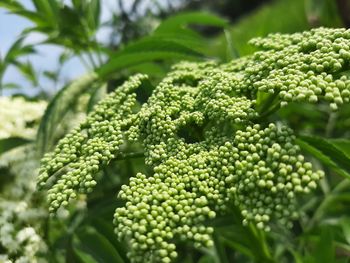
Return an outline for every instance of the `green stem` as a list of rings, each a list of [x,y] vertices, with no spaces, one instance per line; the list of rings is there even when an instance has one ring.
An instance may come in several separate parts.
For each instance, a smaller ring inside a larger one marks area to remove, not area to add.
[[[97,44],[97,51],[96,53],[99,64],[100,65],[104,64],[103,63],[103,60],[101,56],[102,52],[101,45],[99,44]],[[94,38],[95,43],[98,43],[95,35]]]
[[[91,69],[91,68],[87,62],[85,60],[81,54],[79,54],[78,57],[79,59],[87,70],[90,71]]]
[[[235,48],[233,44],[232,37],[228,29],[224,29],[224,33],[226,41],[227,47],[227,60],[230,61],[232,60],[240,57],[239,53],[236,48]]]
[[[2,83],[3,79],[4,72],[1,72],[0,75],[0,96],[4,95],[3,94],[3,81]]]
[[[91,64],[93,68],[93,69],[97,69],[97,66],[95,62],[91,52],[89,51],[88,50],[87,55]]]
[[[139,158],[144,157],[144,153],[143,151],[141,152],[137,152],[123,153],[119,155],[116,159],[117,160],[124,160],[134,158]]]
[[[326,137],[331,137],[334,130],[334,126],[335,127],[338,115],[336,112],[331,112],[329,116],[328,121],[326,126],[326,130],[325,133]]]

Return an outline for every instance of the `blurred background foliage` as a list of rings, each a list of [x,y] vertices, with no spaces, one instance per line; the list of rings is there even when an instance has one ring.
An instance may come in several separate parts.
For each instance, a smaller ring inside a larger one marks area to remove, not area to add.
[[[0,102],[1,131],[0,148],[0,262],[128,262],[126,256],[127,248],[117,240],[113,232],[112,218],[115,208],[119,205],[115,195],[122,184],[127,182],[130,175],[145,169],[142,158],[114,161],[101,173],[99,185],[89,197],[83,196],[67,210],[62,210],[57,218],[49,217],[42,194],[35,191],[35,178],[39,160],[43,153],[50,151],[59,139],[82,119],[105,94],[113,90],[131,74],[138,72],[149,74],[153,83],[157,83],[166,73],[174,62],[181,60],[201,60],[214,59],[223,62],[255,52],[254,48],[246,44],[250,38],[275,32],[292,33],[320,26],[335,27],[350,27],[350,1],[346,0],[204,0],[200,1],[188,0],[111,0],[1,0],[0,5],[4,14],[19,17],[29,22],[8,48],[0,54],[0,94],[13,95]],[[276,118],[283,118],[297,133],[304,150],[317,158],[313,160],[316,166],[322,166],[328,173],[317,193],[300,201],[302,215],[290,233],[282,229],[268,234],[263,233],[252,227],[242,227],[239,213],[234,212],[229,218],[221,218],[212,223],[215,227],[215,250],[194,250],[187,244],[183,244],[179,262],[313,262],[317,263],[350,262],[350,180],[350,132],[350,106],[345,106],[336,113],[331,113],[324,105],[291,105],[277,112]],[[41,48],[46,46],[58,46],[56,67],[52,69],[38,68],[35,61],[40,55]],[[62,72],[71,60],[76,61],[74,71],[86,73],[68,80]],[[145,100],[153,90],[151,85],[142,91],[141,97]],[[37,135],[20,136],[20,130],[32,129]],[[10,79],[6,75],[15,69],[15,76],[23,76],[26,81],[18,77]],[[27,109],[32,114],[26,119],[19,109]],[[2,27],[11,27],[4,17],[0,19]],[[28,41],[34,35],[41,37],[35,43]],[[45,111],[41,106],[46,100],[48,105]],[[103,11],[110,14],[103,19]],[[98,37],[103,30],[104,38]],[[20,124],[13,119],[21,119]]]

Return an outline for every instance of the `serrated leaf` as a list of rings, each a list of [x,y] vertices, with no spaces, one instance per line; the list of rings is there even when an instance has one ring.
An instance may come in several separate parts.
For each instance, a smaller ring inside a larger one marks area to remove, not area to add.
[[[193,56],[201,56],[201,54],[188,47],[176,42],[169,40],[165,38],[155,37],[146,37],[142,39],[128,45],[124,49],[112,56],[115,58],[122,55],[131,53],[146,52],[163,52],[161,51],[168,52],[181,53]]]
[[[299,136],[296,141],[296,142],[301,148],[309,153],[340,175],[350,179],[350,173],[349,175],[350,167],[350,159],[347,155],[328,140],[320,137],[312,136]]]
[[[42,155],[50,149],[53,145],[55,137],[55,132],[57,127],[61,121],[64,116],[77,101],[80,95],[90,88],[92,83],[96,80],[97,77],[95,73],[91,73],[78,79],[65,87],[59,91],[51,101],[48,106],[41,121],[38,131],[37,138],[38,150],[40,155]]]
[[[28,143],[32,142],[31,140],[24,138],[16,137],[12,137],[10,138],[0,139],[0,155],[7,151],[11,150],[12,149]]]
[[[98,75],[102,78],[104,78],[113,73],[120,70],[128,67],[137,65],[142,63],[149,62],[157,60],[172,59],[197,59],[201,57],[194,52],[174,51],[168,50],[170,51],[151,51],[141,52],[143,51],[133,53],[125,54],[114,57],[108,62],[102,66],[96,71]]]

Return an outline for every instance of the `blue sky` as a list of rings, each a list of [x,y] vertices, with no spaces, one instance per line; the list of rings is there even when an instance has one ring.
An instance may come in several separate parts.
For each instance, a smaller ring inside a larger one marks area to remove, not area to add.
[[[38,53],[23,59],[31,61],[34,67],[39,73],[45,70],[55,70],[58,66],[58,58],[63,49],[57,46],[51,45],[44,45],[38,44],[45,38],[41,35],[33,32],[26,40],[26,44],[37,44],[35,47]],[[22,18],[16,15],[9,14],[6,10],[0,8],[0,54],[3,55],[18,37],[22,30],[32,25],[28,20]],[[87,71],[86,69],[78,58],[72,58],[64,66],[61,73],[61,81],[56,88],[59,88],[69,81],[83,74]],[[31,95],[37,93],[38,89],[33,89],[32,85],[14,68],[10,67],[6,72],[4,78],[3,83],[11,82],[18,83],[21,87],[21,92]],[[102,8],[101,19],[102,23],[109,20],[111,18],[112,14],[118,12],[117,0],[101,0]],[[111,32],[111,28],[101,28],[97,33],[97,39],[101,42],[107,42]],[[39,80],[40,86],[45,90],[53,92],[54,90],[53,83],[41,76]],[[142,1],[138,11],[142,13],[146,6],[152,6],[153,0],[146,0]],[[32,8],[32,0],[19,0],[19,2],[28,8]],[[132,0],[123,0],[125,9],[128,10],[134,1]],[[175,0],[170,3],[175,6],[179,5],[183,1],[179,0]],[[160,0],[156,1],[162,6],[167,6],[167,1]],[[69,5],[70,0],[61,0]]]
[[[0,8],[0,54],[3,55],[18,37],[23,29],[31,26],[31,23],[27,20],[20,17],[20,16],[9,14],[7,10]],[[55,70],[58,66],[58,59],[59,55],[63,50],[62,48],[54,45],[35,45],[37,52],[37,54],[26,57],[23,61],[30,60],[33,64],[35,69],[39,72],[46,70]],[[62,70],[62,82],[58,86],[63,85],[64,82],[71,80],[85,73],[87,71],[78,58],[72,58],[64,66]],[[35,94],[38,89],[33,89],[31,83],[26,80],[14,67],[9,67],[5,74],[3,82],[6,83],[11,82],[18,83],[22,87],[21,91],[27,94]],[[109,19],[113,10],[116,10],[116,1],[110,0],[103,0],[102,17],[102,21],[105,21]],[[44,38],[41,34],[33,33],[27,38],[25,43],[30,44],[40,43]],[[38,80],[45,90],[53,91],[53,83],[43,77]],[[110,31],[107,29],[101,29],[97,35],[98,40],[103,41],[109,36]],[[31,9],[31,0],[22,0],[21,3]]]

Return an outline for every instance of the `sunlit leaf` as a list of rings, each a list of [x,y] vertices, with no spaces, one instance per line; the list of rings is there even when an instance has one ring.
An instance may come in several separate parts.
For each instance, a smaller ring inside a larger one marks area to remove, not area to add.
[[[186,52],[185,50],[180,51],[174,50],[170,50],[168,51],[149,51],[143,52],[143,51],[126,54],[118,55],[114,57],[108,62],[97,70],[98,75],[102,78],[104,78],[113,73],[119,70],[124,69],[128,67],[143,63],[157,60],[174,59],[196,59],[200,58],[200,55],[193,51]]]
[[[187,12],[176,15],[172,16],[166,20],[161,23],[155,31],[155,34],[168,34],[169,32],[176,31],[189,25],[204,25],[209,26],[224,27],[228,25],[228,21],[216,15],[210,13],[200,12]]]

